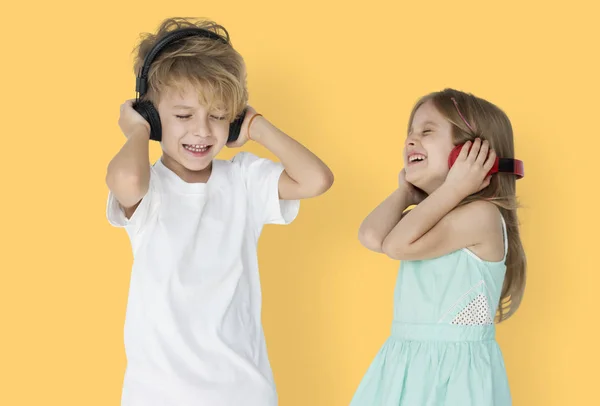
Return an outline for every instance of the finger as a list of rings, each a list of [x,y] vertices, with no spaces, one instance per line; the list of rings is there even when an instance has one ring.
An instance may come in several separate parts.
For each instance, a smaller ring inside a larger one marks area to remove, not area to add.
[[[477,137],[473,143],[473,146],[469,154],[467,159],[470,163],[474,163],[477,158],[478,155],[481,147],[481,139]]]
[[[490,149],[489,155],[483,166],[485,170],[489,172],[489,170],[491,170],[494,165],[496,161],[497,155],[495,151],[496,150]]]
[[[471,141],[467,141],[463,146],[457,158],[457,160],[466,160],[467,157],[469,153],[469,148],[471,147],[472,143]]]
[[[486,158],[488,157],[489,147],[489,141],[485,140],[482,144],[478,155],[476,161],[478,165],[483,166],[486,162]]]
[[[491,179],[492,175],[488,175],[484,180],[479,190],[481,191],[482,190],[489,186],[491,182]]]

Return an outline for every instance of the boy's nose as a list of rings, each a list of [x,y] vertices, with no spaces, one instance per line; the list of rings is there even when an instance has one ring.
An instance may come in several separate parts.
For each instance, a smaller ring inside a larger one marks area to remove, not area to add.
[[[210,129],[206,120],[200,118],[193,123],[192,131],[195,136],[205,137],[210,137],[211,133],[210,134]]]

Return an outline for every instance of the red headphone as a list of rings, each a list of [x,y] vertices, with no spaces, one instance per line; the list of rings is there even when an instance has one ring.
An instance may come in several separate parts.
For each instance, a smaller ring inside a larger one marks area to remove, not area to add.
[[[507,158],[501,158],[497,157],[493,167],[488,174],[489,175],[496,173],[507,173],[516,175],[517,179],[520,179],[524,177],[524,166],[522,161],[517,159]],[[457,145],[452,151],[449,157],[449,167],[451,168],[461,151],[463,145]]]

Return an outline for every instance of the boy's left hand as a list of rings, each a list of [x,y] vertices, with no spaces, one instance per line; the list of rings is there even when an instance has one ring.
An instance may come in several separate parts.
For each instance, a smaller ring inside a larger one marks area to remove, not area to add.
[[[245,117],[242,126],[238,139],[233,142],[225,144],[231,148],[238,148],[244,145],[249,139],[248,135],[249,131],[248,125],[250,120],[257,112],[254,108],[248,105],[246,111]]]
[[[473,142],[468,142],[463,146],[459,155],[447,176],[445,183],[452,189],[456,190],[463,198],[480,191],[489,186],[491,179],[491,175],[488,175],[496,160],[496,154],[494,150],[489,148],[489,143],[486,139],[483,143],[479,137]]]

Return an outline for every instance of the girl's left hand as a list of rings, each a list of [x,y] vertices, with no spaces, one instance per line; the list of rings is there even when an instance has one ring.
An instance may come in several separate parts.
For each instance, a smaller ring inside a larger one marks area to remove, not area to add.
[[[240,147],[246,143],[249,139],[248,135],[249,131],[248,125],[250,120],[257,112],[254,108],[248,105],[246,111],[240,134],[237,140],[233,142],[225,144],[231,148],[236,148]]]
[[[398,179],[398,187],[407,195],[409,205],[417,205],[421,203],[428,195],[423,191],[410,183],[406,179],[406,172],[404,168],[400,172]]]
[[[496,158],[496,154],[494,150],[489,148],[489,143],[486,139],[483,143],[479,137],[473,142],[469,141],[463,146],[459,155],[449,172],[445,182],[453,189],[457,190],[462,196],[466,197],[480,191],[489,186],[491,179],[491,175],[487,175],[494,165]]]

